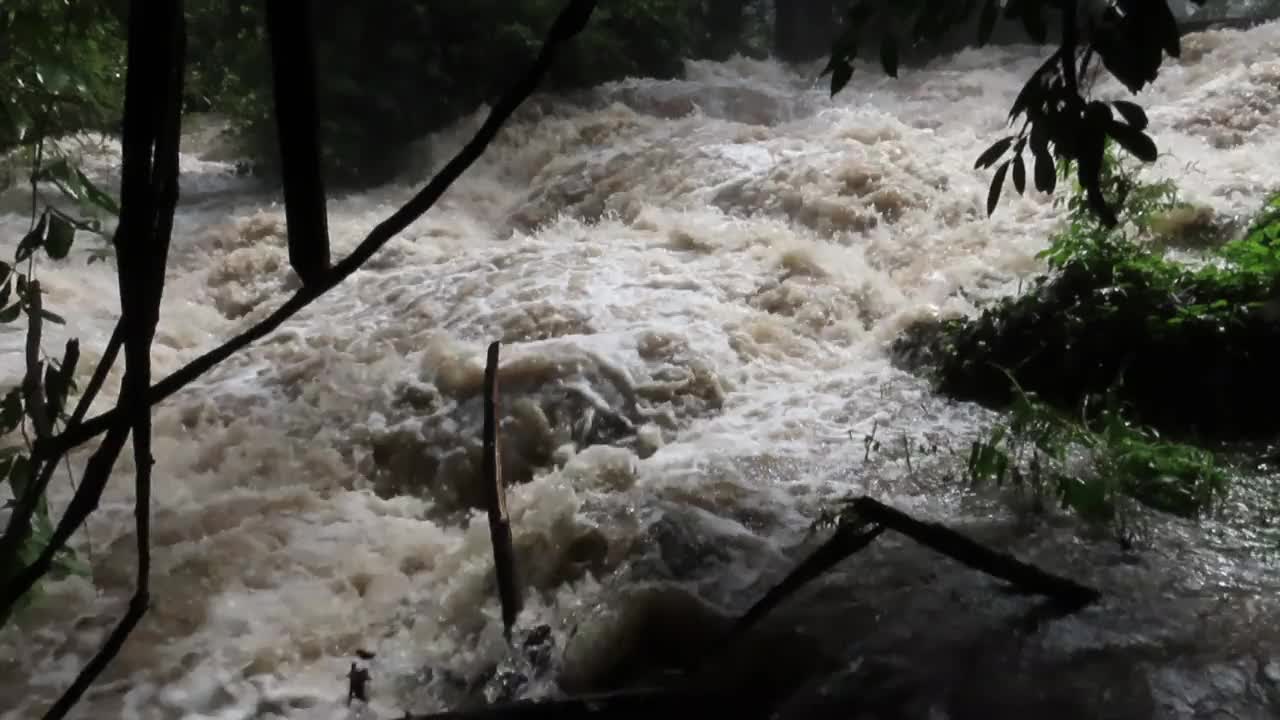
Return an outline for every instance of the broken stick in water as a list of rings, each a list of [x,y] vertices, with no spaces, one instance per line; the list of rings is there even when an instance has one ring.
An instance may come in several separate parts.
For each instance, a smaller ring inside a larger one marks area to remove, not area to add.
[[[516,581],[514,549],[500,462],[500,450],[498,438],[498,363],[500,343],[495,341],[489,346],[484,380],[483,403],[483,447],[482,476],[495,563],[495,569],[506,638],[510,641],[512,628],[522,606],[522,601]]]
[[[1097,590],[1023,562],[1008,554],[990,549],[960,533],[937,523],[918,520],[888,505],[864,496],[848,502],[848,514],[862,521],[861,525],[843,520],[831,538],[811,554],[740,617],[726,637],[726,646],[744,633],[796,591],[821,575],[839,562],[865,548],[885,530],[894,530],[931,549],[966,566],[1009,582],[1008,589],[1019,594],[1043,595],[1049,599],[1050,606],[1036,615],[1048,618],[1069,615],[1099,600],[1101,594]]]

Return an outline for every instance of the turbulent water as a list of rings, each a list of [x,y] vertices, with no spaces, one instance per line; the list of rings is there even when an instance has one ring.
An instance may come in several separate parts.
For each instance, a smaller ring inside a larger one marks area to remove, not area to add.
[[[528,596],[521,626],[550,625],[559,650],[552,668],[519,691],[527,696],[624,682],[632,669],[699,652],[713,632],[787,570],[821,508],[844,495],[867,493],[924,517],[944,520],[1104,590],[1102,605],[1029,637],[1008,630],[1027,602],[994,594],[991,582],[892,539],[790,608],[792,616],[731,665],[746,676],[792,683],[789,717],[815,717],[888,688],[907,688],[911,717],[1211,717],[1270,718],[1280,705],[1280,571],[1271,566],[1256,507],[1198,527],[1149,517],[1145,543],[1132,554],[1063,520],[1022,524],[1000,504],[966,498],[953,480],[960,452],[991,418],[986,412],[934,396],[925,382],[891,366],[885,347],[909,321],[934,313],[967,313],[1030,276],[1059,213],[1047,196],[1008,192],[994,218],[984,217],[988,176],[971,163],[999,133],[1013,97],[1044,51],[1015,47],[964,52],[889,80],[867,66],[835,101],[805,73],[762,62],[692,63],[686,80],[618,82],[576,100],[533,102],[446,198],[343,285],[271,336],[156,408],[153,608],[78,712],[81,717],[162,718],[347,717],[345,675],[357,649],[372,651],[369,717],[432,711],[462,700],[506,654],[493,584],[487,526],[475,506],[484,346],[502,339],[506,458],[518,558]],[[1251,212],[1274,183],[1280,150],[1280,23],[1245,31],[1196,34],[1143,99],[1164,155],[1149,174],[1176,177],[1186,196],[1229,216]],[[279,198],[234,175],[205,128],[186,135],[182,196],[154,360],[167,373],[270,312],[297,283],[288,268]],[[67,685],[125,608],[135,564],[128,458],[76,547],[94,574],[49,585],[40,603],[0,637],[0,694],[6,719],[34,716]],[[87,263],[90,240],[65,261],[38,265],[49,307],[66,312],[69,326],[49,329],[48,348],[72,334],[83,342],[82,385],[110,333],[118,305],[111,267]],[[418,147],[420,171],[391,186],[331,200],[330,224],[337,253],[349,250],[470,134],[479,117]],[[29,222],[20,188],[0,197],[0,251],[9,255]],[[19,376],[22,335],[8,327],[0,337],[5,378]],[[90,169],[110,179],[119,151],[111,144],[87,152]]]

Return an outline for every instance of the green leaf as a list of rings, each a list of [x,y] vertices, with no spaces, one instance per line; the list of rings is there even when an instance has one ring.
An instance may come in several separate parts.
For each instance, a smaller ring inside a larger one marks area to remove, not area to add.
[[[1145,129],[1148,125],[1148,119],[1143,109],[1135,103],[1122,100],[1112,101],[1113,107],[1117,110],[1127,123],[1135,129],[1140,131]]]
[[[12,270],[12,266],[6,262],[0,261],[0,284],[7,284],[7,281]],[[0,301],[0,305],[4,304]]]
[[[1013,172],[1012,177],[1015,189],[1021,195],[1024,193],[1026,176],[1025,169],[1025,165],[1021,154],[1014,155],[1013,164]]]
[[[1039,191],[1046,193],[1052,193],[1056,186],[1057,176],[1054,161],[1048,150],[1042,147],[1037,149],[1033,145],[1033,154],[1035,162],[1034,174],[1035,186]]]
[[[0,311],[0,324],[6,324],[14,321],[20,316],[22,309],[21,302],[15,302],[14,304]]]
[[[15,253],[15,262],[21,262],[25,260],[29,257],[43,244],[47,222],[48,214],[48,210],[41,215],[36,227],[26,234],[20,242]]]
[[[1009,161],[1000,165],[995,173],[990,186],[987,201],[987,210],[989,218],[993,214],[998,204],[1005,177],[1009,168]]]
[[[1153,140],[1146,134],[1130,125],[1112,121],[1107,125],[1107,133],[1133,155],[1145,162],[1154,162],[1158,156],[1158,150]]]
[[[52,213],[50,218],[47,236],[45,242],[45,251],[51,259],[58,260],[64,259],[69,253],[74,241],[75,229],[64,217],[57,213]]]
[[[0,434],[7,434],[17,428],[23,417],[23,407],[20,387],[13,387],[9,391],[0,402]]]
[[[1014,136],[1008,136],[997,141],[981,154],[975,162],[974,169],[983,169],[993,164],[1000,156],[1006,152],[1014,140]]]

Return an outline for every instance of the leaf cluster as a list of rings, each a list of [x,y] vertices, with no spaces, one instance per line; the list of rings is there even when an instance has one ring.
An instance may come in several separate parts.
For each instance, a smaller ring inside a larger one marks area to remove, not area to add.
[[[1155,218],[1184,204],[1170,182],[1141,183],[1118,162],[1107,161],[1102,174],[1102,186],[1127,198],[1122,222],[1111,228],[1102,223],[1088,206],[1085,189],[1075,182],[1062,228],[1041,255],[1050,268],[1019,295],[998,301],[975,318],[946,321],[933,340],[925,339],[925,354],[934,366],[942,393],[1006,408],[1015,400],[1017,386],[1027,387],[1051,405],[1065,411],[1079,407],[1088,396],[1114,391],[1131,418],[1175,435],[1229,439],[1253,436],[1277,428],[1277,418],[1267,409],[1280,399],[1280,382],[1272,369],[1280,359],[1280,250],[1280,195],[1272,195],[1245,234],[1208,253],[1197,266],[1171,260],[1148,241]]]
[[[0,7],[0,151],[21,145],[32,145],[41,137],[89,129],[108,129],[119,119],[120,91],[123,86],[123,36],[110,3],[103,0],[78,0],[74,2],[53,2],[49,0],[6,0]]]
[[[1047,37],[1046,15],[1057,11],[1062,34],[1057,48],[1031,76],[1015,100],[1007,118],[1010,126],[1021,124],[1017,133],[1001,138],[980,155],[974,167],[981,169],[997,164],[987,196],[988,215],[996,209],[1009,174],[1018,193],[1026,191],[1027,167],[1024,151],[1031,152],[1035,187],[1044,193],[1054,191],[1056,162],[1073,161],[1090,209],[1106,227],[1118,223],[1114,208],[1101,189],[1102,154],[1109,138],[1146,163],[1156,160],[1157,145],[1145,132],[1148,120],[1139,105],[1126,101],[1104,102],[1090,99],[1081,79],[1087,76],[1092,63],[1099,62],[1133,94],[1154,80],[1165,55],[1180,56],[1180,33],[1171,8],[1161,0],[1110,0],[1099,15],[1083,11],[1076,0],[1010,0],[1002,5],[996,0],[913,0],[906,2],[859,0],[849,8],[844,28],[836,39],[823,75],[831,74],[831,95],[839,93],[852,78],[854,58],[867,37],[878,43],[880,64],[888,75],[898,75],[899,41],[905,27],[912,44],[937,42],[946,30],[979,14],[975,41],[980,47],[988,42],[997,22],[1019,22],[1031,39],[1042,43]]]

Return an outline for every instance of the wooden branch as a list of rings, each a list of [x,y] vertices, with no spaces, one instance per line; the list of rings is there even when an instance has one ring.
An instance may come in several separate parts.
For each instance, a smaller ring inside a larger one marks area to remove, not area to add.
[[[1010,582],[1015,592],[1049,596],[1051,607],[1033,613],[1034,618],[1061,617],[1075,612],[1100,598],[1098,591],[1024,563],[1009,555],[989,549],[957,532],[939,524],[919,521],[896,509],[867,497],[862,497],[852,501],[851,508],[856,515],[873,525],[870,530],[861,530],[849,524],[841,524],[831,538],[811,554],[740,617],[730,629],[721,647],[721,652],[791,595],[841,561],[865,548],[885,530],[893,530],[967,566]]]
[[[516,581],[515,557],[512,534],[506,501],[506,493],[501,471],[498,425],[499,384],[498,373],[500,342],[492,342],[488,348],[483,397],[483,444],[482,477],[495,564],[495,570],[506,639],[510,642],[512,628],[522,607],[522,597]]]
[[[330,249],[324,186],[321,171],[315,56],[311,32],[313,0],[266,0],[266,24],[271,53],[274,104],[283,180],[289,257],[291,265],[304,284],[322,282],[330,264]]]
[[[29,320],[25,351],[25,360],[26,372],[22,383],[21,390],[37,438],[48,438],[52,433],[53,425],[46,406],[43,384],[43,363],[40,358],[43,317],[42,312],[42,290],[38,280],[31,280],[28,285],[28,304],[27,311]]]
[[[354,273],[389,241],[432,207],[459,176],[479,158],[517,108],[536,90],[561,48],[585,27],[597,4],[597,0],[571,0],[555,21],[539,54],[530,69],[494,106],[485,122],[475,135],[415,197],[372,230],[350,255],[332,268],[320,282],[302,287],[279,308],[257,324],[197,358],[153,386],[148,399],[151,404],[159,403],[238,351],[273,332],[289,319]],[[106,431],[112,424],[115,411],[109,411],[93,418],[74,429],[68,429],[48,443],[53,451],[73,448]]]
[[[1023,562],[1008,554],[992,550],[963,535],[940,524],[919,521],[898,510],[868,497],[862,497],[852,501],[852,510],[863,519],[903,534],[933,550],[969,567],[1010,582],[1014,592],[1047,596],[1058,606],[1075,611],[1095,602],[1102,596],[1097,590],[1060,576],[1055,575]]]
[[[729,638],[740,636],[748,630],[791,595],[841,561],[870,545],[885,529],[879,525],[862,532],[850,525],[842,524],[836,530],[832,537],[812,553],[779,583],[772,588],[735,622],[729,631]]]
[[[1069,614],[1100,598],[1097,591],[989,549],[955,531],[935,523],[922,522],[873,499],[862,497],[851,502],[851,511],[872,526],[865,530],[847,523],[838,527],[836,533],[760,599],[731,627],[718,651],[705,658],[699,667],[712,666],[735,639],[741,636],[794,592],[852,554],[865,548],[886,530],[895,530],[965,565],[1012,582],[1016,591],[1049,596],[1050,603],[1035,610],[1025,625],[1032,629],[1039,622]],[[406,720],[607,720],[647,719],[669,713],[692,717],[705,713],[711,717],[769,718],[772,708],[747,694],[726,692],[723,688],[708,689],[699,685],[706,676],[695,672],[688,675],[676,687],[650,689],[551,701],[525,701],[476,709],[421,716],[405,715]],[[489,368],[496,368],[496,343],[490,347]],[[486,399],[490,397],[488,371],[486,375]],[[486,403],[486,440],[490,409]]]

